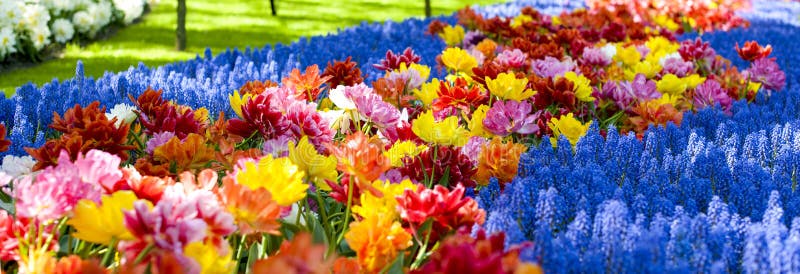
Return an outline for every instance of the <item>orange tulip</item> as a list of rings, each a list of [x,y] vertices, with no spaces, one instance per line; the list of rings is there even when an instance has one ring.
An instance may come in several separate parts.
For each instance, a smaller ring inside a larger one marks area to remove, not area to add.
[[[476,181],[481,185],[487,185],[491,177],[496,177],[501,184],[510,182],[517,174],[519,162],[521,154],[527,150],[526,146],[510,142],[504,144],[500,138],[494,138],[490,143],[485,146],[479,155],[476,177]]]
[[[337,169],[349,176],[353,176],[359,189],[368,190],[373,194],[380,197],[381,193],[370,184],[376,180],[387,170],[391,167],[390,159],[384,155],[384,146],[377,138],[370,138],[359,131],[346,137],[344,141],[338,146],[332,146],[329,148],[334,156],[338,159]]]
[[[275,273],[298,274],[303,273],[318,274],[329,273],[334,261],[332,257],[325,258],[326,246],[319,244],[314,244],[310,234],[306,233],[302,233],[296,235],[291,242],[286,241],[281,245],[279,253],[266,259],[256,261],[253,267],[253,273]]]
[[[278,230],[280,227],[279,219],[281,214],[281,206],[274,201],[270,192],[264,188],[260,188],[253,190],[246,186],[235,183],[232,176],[226,176],[223,180],[223,186],[218,192],[219,198],[233,216],[242,234],[249,234],[261,232],[275,234],[281,234]]]

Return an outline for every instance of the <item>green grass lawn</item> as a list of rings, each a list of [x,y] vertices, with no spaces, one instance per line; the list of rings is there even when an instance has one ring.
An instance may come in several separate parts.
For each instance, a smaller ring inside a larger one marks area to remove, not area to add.
[[[300,37],[324,34],[335,31],[340,28],[356,25],[363,21],[376,22],[390,19],[397,21],[410,17],[422,17],[424,13],[424,1],[372,0],[327,1],[323,0],[277,0],[278,17],[270,16],[269,0],[187,0],[187,50],[183,52],[174,51],[176,12],[176,0],[161,0],[141,22],[122,29],[106,40],[97,41],[85,47],[67,45],[62,58],[50,60],[32,67],[0,72],[0,89],[8,95],[13,94],[16,87],[31,82],[40,85],[55,78],[66,79],[73,77],[77,60],[83,60],[86,75],[97,77],[108,71],[115,72],[125,70],[142,62],[149,67],[192,58],[201,53],[209,46],[215,54],[228,48],[261,47],[268,44],[293,42]],[[500,0],[432,0],[432,11],[434,15],[451,13],[470,4],[486,4],[504,2]]]

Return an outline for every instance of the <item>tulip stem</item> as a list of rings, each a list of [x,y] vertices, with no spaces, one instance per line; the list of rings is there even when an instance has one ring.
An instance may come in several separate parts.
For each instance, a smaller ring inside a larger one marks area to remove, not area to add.
[[[50,234],[46,239],[43,246],[40,247],[45,248],[49,247],[55,236],[64,226],[66,222],[67,217],[64,217],[59,220],[53,233]],[[39,226],[38,228],[37,234],[34,235],[39,235],[38,233],[44,233],[44,226]],[[38,245],[38,241],[37,239],[37,243]]]
[[[111,255],[116,253],[116,251],[117,239],[113,238],[112,238],[110,243],[102,260],[101,265],[106,266],[110,265],[110,260],[114,257]]]
[[[155,246],[153,243],[151,243],[142,250],[137,256],[134,261],[134,264],[138,264],[141,263],[148,254]]]
[[[342,228],[341,232],[337,238],[336,243],[335,241],[335,246],[338,247],[347,229],[347,227],[349,220],[351,209],[354,184],[355,177],[351,176],[350,175],[350,179],[348,183],[348,194],[346,208],[345,212],[344,221],[342,224]]]
[[[427,246],[428,246],[431,234],[433,228],[432,227],[427,231],[426,236],[424,242],[421,246],[414,261],[411,266],[411,269],[414,269],[419,268],[426,257],[427,250]]]
[[[437,158],[438,156],[438,145],[435,144],[430,148],[433,149],[433,156],[431,168],[431,172],[430,179],[427,186],[429,189],[433,188],[435,177],[434,178]]]
[[[130,134],[133,138],[132,138],[134,142],[135,142],[137,146],[136,151],[143,154],[146,148],[146,146],[141,140],[136,132],[131,131]]]
[[[332,235],[328,235],[332,231],[329,226],[327,213],[326,210],[326,205],[323,200],[321,191],[318,186],[315,190],[317,195],[315,196],[318,206],[321,218],[322,218],[322,226],[325,231],[325,235],[328,240],[330,240]],[[329,245],[328,250],[328,257],[332,254],[333,249]]]
[[[246,236],[244,235],[240,235],[240,238],[236,253],[236,262],[234,270],[234,273],[237,273],[239,270],[241,262],[242,251],[245,244]]]

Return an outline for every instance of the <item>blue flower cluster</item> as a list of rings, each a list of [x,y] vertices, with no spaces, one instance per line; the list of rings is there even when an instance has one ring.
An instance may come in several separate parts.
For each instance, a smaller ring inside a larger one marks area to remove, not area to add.
[[[97,79],[85,76],[81,62],[77,64],[75,78],[62,81],[55,80],[40,87],[30,84],[17,88],[16,95],[8,99],[0,99],[0,122],[10,128],[10,139],[13,143],[10,150],[0,154],[25,155],[23,147],[37,147],[43,144],[47,125],[52,121],[53,113],[62,113],[76,104],[85,105],[98,100],[101,105],[110,108],[119,103],[131,103],[128,96],[138,96],[148,87],[164,90],[163,97],[196,108],[205,107],[212,113],[223,111],[228,114],[234,113],[228,104],[228,95],[248,81],[257,80],[279,81],[293,69],[317,64],[322,69],[332,60],[344,60],[348,55],[357,63],[366,76],[365,82],[369,83],[381,77],[382,73],[371,66],[384,58],[387,50],[399,52],[410,46],[421,57],[423,64],[432,65],[446,45],[440,38],[426,34],[428,24],[434,19],[454,24],[456,20],[454,16],[446,16],[426,20],[410,19],[399,22],[365,24],[341,30],[335,34],[306,38],[287,45],[279,44],[258,49],[230,50],[213,56],[208,48],[204,55],[188,61],[169,64],[154,69],[141,64],[119,73],[107,73]],[[581,6],[561,0],[529,0],[485,8],[475,7],[488,15],[499,14],[530,5],[555,13]],[[431,76],[442,77],[445,71],[434,71]]]
[[[540,262],[548,272],[562,273],[640,273],[708,273],[751,272],[800,273],[800,191],[798,183],[800,168],[800,75],[800,50],[794,44],[793,37],[800,37],[800,17],[779,15],[774,12],[800,10],[799,4],[757,2],[755,11],[746,15],[753,21],[750,28],[702,35],[719,53],[732,60],[740,60],[731,46],[751,39],[774,46],[774,55],[787,74],[787,89],[780,93],[760,94],[755,103],[736,102],[729,115],[716,108],[686,114],[680,127],[673,125],[650,129],[642,140],[610,130],[604,139],[595,127],[572,148],[567,140],[562,138],[555,149],[547,142],[537,147],[532,147],[521,158],[519,177],[501,192],[496,182],[478,192],[479,204],[488,211],[486,227],[491,231],[506,231],[509,243],[532,241],[536,246],[524,254],[527,259]],[[780,9],[769,9],[760,5],[785,7]],[[765,10],[771,11],[761,18],[758,13]],[[738,61],[737,66],[746,68],[748,64]]]

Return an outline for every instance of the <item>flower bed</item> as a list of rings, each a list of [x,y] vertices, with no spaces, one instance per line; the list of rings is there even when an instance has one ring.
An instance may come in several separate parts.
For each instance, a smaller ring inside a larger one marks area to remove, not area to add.
[[[147,4],[145,0],[96,0],[35,1],[5,0],[0,2],[0,12],[2,16],[0,20],[0,62],[14,56],[25,59],[38,60],[42,51],[52,44],[65,44],[74,40],[82,40],[94,38],[96,34],[113,24],[129,24],[141,16],[145,9]]]
[[[752,28],[685,36],[676,25],[705,28],[732,27],[738,20],[700,22],[674,13],[654,15],[642,9],[578,10],[553,16],[516,4],[506,4],[433,20],[366,25],[273,48],[228,52],[153,69],[142,66],[95,80],[83,77],[79,63],[74,80],[18,88],[16,96],[0,102],[0,138],[0,150],[6,150],[0,180],[8,183],[3,202],[0,259],[22,272],[108,268],[137,273],[147,268],[159,272],[334,272],[497,273],[578,272],[793,271],[799,199],[794,195],[799,136],[798,109],[796,54],[788,38],[799,31],[794,27],[752,17]],[[572,7],[544,2],[534,4],[543,10]]]

